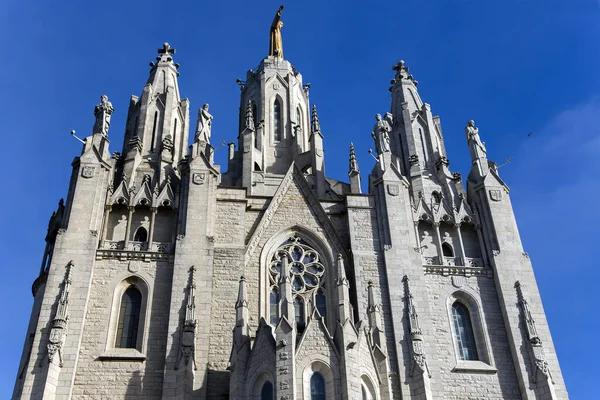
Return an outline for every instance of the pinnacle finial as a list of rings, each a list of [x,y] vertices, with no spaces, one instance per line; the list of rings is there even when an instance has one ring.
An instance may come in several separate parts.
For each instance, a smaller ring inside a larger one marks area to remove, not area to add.
[[[246,307],[248,303],[248,298],[246,284],[246,280],[243,274],[240,278],[239,282],[238,295],[236,303],[236,308],[242,307]]]
[[[252,101],[248,101],[248,103],[246,107],[246,114],[245,112],[246,118],[246,128],[251,129],[253,129],[255,125],[254,120],[254,114],[252,105]]]
[[[349,168],[349,172],[359,172],[359,169],[355,151],[353,143],[351,141],[350,146],[350,153]]]
[[[318,116],[317,111],[316,105],[313,104],[312,110],[312,114],[311,133],[313,133],[320,132],[321,128],[320,129],[320,124]]]

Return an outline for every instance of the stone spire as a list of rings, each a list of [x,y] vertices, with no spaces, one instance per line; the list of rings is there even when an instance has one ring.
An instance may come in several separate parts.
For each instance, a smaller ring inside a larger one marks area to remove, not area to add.
[[[181,361],[183,361],[184,365],[189,366],[190,357],[195,371],[197,368],[195,356],[195,344],[197,320],[196,319],[196,308],[195,299],[196,283],[195,276],[196,270],[195,266],[192,266],[189,271],[189,283],[188,285],[185,318],[182,327],[182,333],[180,347],[180,355],[175,367],[175,369],[179,369]]]
[[[150,175],[153,181],[163,182],[174,170],[177,164],[185,155],[187,148],[189,125],[189,100],[180,98],[178,82],[179,70],[179,64],[172,62],[175,49],[165,42],[162,47],[157,50],[158,54],[156,61],[150,63],[150,73],[141,97],[131,96],[123,147],[124,163],[123,170],[130,179],[130,184],[135,183],[139,184],[143,175]]]
[[[245,117],[246,129],[253,130],[255,129],[254,117],[253,112],[252,102],[250,101],[249,100],[246,106],[246,112]]]
[[[313,104],[311,117],[311,134],[313,134],[319,133],[320,135],[321,129],[320,124],[317,112],[317,106]]]
[[[59,357],[59,366],[63,366],[63,357],[62,350],[67,332],[67,325],[69,318],[68,313],[69,297],[70,287],[72,283],[72,270],[74,265],[71,260],[66,267],[66,272],[57,306],[56,313],[53,319],[47,349],[49,362],[52,363],[56,353]]]
[[[248,298],[246,280],[244,276],[241,276],[239,282],[238,297],[235,305],[236,313],[236,328],[240,329],[242,335],[249,335],[249,321]]]
[[[336,285],[338,292],[338,307],[339,319],[342,324],[347,320],[351,318],[350,300],[349,289],[349,283],[347,279],[343,259],[341,254],[338,254],[337,261],[337,274]]]
[[[361,190],[360,173],[355,151],[353,143],[351,141],[350,145],[350,149],[349,170],[348,175],[350,179],[351,193],[358,194],[362,193]]]
[[[372,281],[368,281],[368,292],[367,316],[370,329],[374,345],[378,345],[381,349],[385,348],[385,340],[383,336],[381,317],[380,308],[375,300],[374,285]]]

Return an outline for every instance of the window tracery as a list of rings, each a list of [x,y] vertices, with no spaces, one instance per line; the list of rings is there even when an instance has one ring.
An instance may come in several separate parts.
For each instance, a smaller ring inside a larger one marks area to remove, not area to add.
[[[279,317],[279,284],[285,263],[287,261],[287,271],[291,285],[297,324],[301,326],[306,323],[306,311],[310,312],[309,305],[315,306],[323,318],[326,314],[326,297],[323,289],[325,272],[322,256],[312,247],[298,236],[294,235],[281,245],[275,252],[270,262],[269,269],[270,298],[269,299],[271,324],[275,325]]]

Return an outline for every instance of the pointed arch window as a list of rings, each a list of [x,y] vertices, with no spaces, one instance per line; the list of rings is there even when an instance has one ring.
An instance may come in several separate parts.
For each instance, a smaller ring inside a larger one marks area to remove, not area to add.
[[[134,237],[134,241],[137,242],[147,242],[147,239],[148,235],[147,230],[143,227],[139,227],[135,233]]]
[[[459,354],[461,360],[479,360],[474,333],[470,313],[466,306],[457,301],[452,306],[452,314],[454,326],[454,332]]]
[[[263,385],[261,391],[261,400],[273,400],[274,396],[273,384],[269,381],[266,381]]]
[[[364,386],[361,387],[362,396],[362,400],[368,400],[367,394],[366,390]]]
[[[139,289],[134,286],[130,286],[123,294],[121,301],[116,340],[116,347],[123,348],[136,348],[137,344],[138,332],[142,299],[142,295]]]
[[[307,314],[311,315],[313,311],[312,307],[316,308],[323,317],[326,313],[326,303],[323,288],[326,270],[323,259],[319,252],[298,236],[293,235],[278,248],[273,255],[268,270],[268,277],[271,290],[269,300],[271,325],[276,325],[279,317],[280,285],[282,273],[286,273],[289,277],[293,299],[293,305],[295,312],[295,320],[299,333],[306,324]],[[273,294],[277,292],[277,298]]]
[[[298,128],[302,129],[302,115],[301,108],[299,107],[297,107],[296,112],[296,124]]]
[[[276,99],[274,103],[273,112],[274,122],[273,120],[274,132],[274,142],[281,142],[282,138],[283,125],[282,116],[282,109],[280,100]]]
[[[443,243],[442,244],[442,252],[444,256],[445,257],[454,257],[454,251],[452,247],[449,243],[445,242]]]
[[[311,400],[326,400],[325,385],[325,381],[323,375],[317,372],[315,372],[312,376],[310,380],[310,386]]]

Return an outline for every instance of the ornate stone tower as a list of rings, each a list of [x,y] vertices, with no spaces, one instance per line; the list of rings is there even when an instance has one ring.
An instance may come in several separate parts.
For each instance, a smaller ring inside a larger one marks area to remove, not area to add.
[[[76,399],[92,397],[120,399],[366,399],[567,399],[567,394],[530,263],[520,241],[508,193],[472,121],[464,128],[473,163],[465,189],[460,174],[450,172],[439,119],[419,97],[417,84],[403,62],[397,63],[391,89],[391,111],[377,117],[372,132],[378,159],[368,179],[369,193],[362,194],[359,167],[354,148],[350,143],[349,184],[324,177],[323,133],[300,74],[283,56],[281,6],[272,24],[269,55],[241,82],[238,144],[229,143],[228,171],[223,174],[213,160],[212,119],[208,105],[200,107],[192,144],[187,151],[189,128],[189,101],[180,99],[175,49],[163,44],[140,98],[131,97],[122,152],[110,155],[108,135],[113,107],[104,95],[94,111],[96,122],[75,162],[67,198],[50,219],[40,276],[33,284],[34,305],[13,395],[15,399]]]

